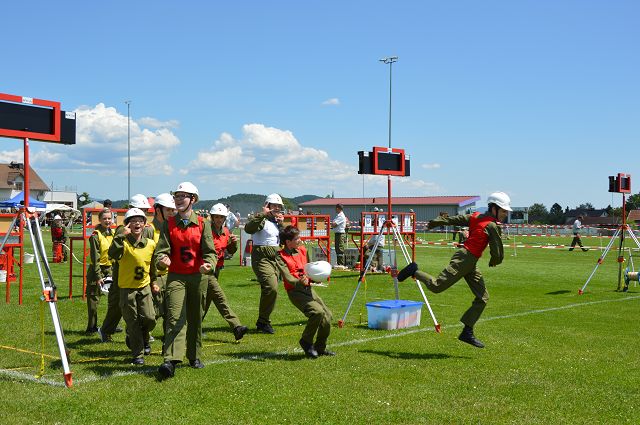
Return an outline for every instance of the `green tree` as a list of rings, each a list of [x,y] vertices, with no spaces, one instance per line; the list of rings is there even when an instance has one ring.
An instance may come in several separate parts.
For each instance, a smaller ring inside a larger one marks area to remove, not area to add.
[[[548,217],[549,213],[546,207],[542,204],[538,203],[535,203],[529,207],[528,214],[530,223],[548,223]]]
[[[586,203],[581,204],[575,209],[582,210],[594,210],[594,208],[592,204],[588,202]]]
[[[554,203],[551,208],[548,216],[549,224],[556,224],[554,225],[564,224],[566,218],[562,208],[558,203]]]
[[[78,207],[80,207],[90,203],[90,197],[88,192],[82,192],[81,194],[77,196]]]
[[[626,203],[626,207],[627,211],[629,211],[635,209],[640,209],[640,191],[639,193],[632,195],[628,197]]]

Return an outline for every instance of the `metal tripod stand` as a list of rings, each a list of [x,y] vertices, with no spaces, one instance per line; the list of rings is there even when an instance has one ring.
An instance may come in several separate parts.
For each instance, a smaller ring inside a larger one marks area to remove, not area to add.
[[[360,287],[364,280],[377,251],[379,247],[385,227],[391,230],[389,236],[393,236],[398,242],[402,253],[408,265],[412,261],[405,243],[395,223],[391,220],[386,220],[380,228],[377,239],[370,253],[365,266],[361,271],[356,288],[350,300],[346,310],[342,318],[338,323],[339,327],[342,328]],[[441,333],[441,326],[437,321],[423,288],[417,279],[416,284],[423,298],[433,322],[436,332]],[[391,275],[394,282],[395,294],[395,298],[399,300],[399,293],[397,261],[394,258],[394,263],[391,268]]]
[[[623,288],[622,283],[622,264],[624,261],[623,251],[624,247],[625,231],[629,234],[630,238],[635,242],[640,250],[640,242],[636,236],[631,230],[628,225],[624,223],[616,229],[616,231],[603,252],[603,254],[598,258],[597,263],[591,274],[581,289],[578,291],[579,295],[583,294],[586,287],[594,275],[599,266],[603,263],[613,244],[616,239],[619,238],[618,256],[617,260],[619,264],[618,277],[618,284],[617,291],[621,290],[626,291],[627,283]]]
[[[62,327],[57,308],[57,289],[49,265],[42,237],[41,229],[37,217],[37,213],[30,213],[28,210],[22,209],[17,212],[11,225],[10,229],[14,227],[21,217],[28,229],[34,250],[35,259],[42,288],[42,295],[41,300],[47,302],[50,310],[63,369],[65,384],[68,388],[72,386],[72,373],[69,366],[68,352],[66,348]],[[0,246],[0,252],[7,240],[6,235]],[[23,267],[20,273],[24,273]],[[46,274],[46,278],[43,272],[43,268]]]

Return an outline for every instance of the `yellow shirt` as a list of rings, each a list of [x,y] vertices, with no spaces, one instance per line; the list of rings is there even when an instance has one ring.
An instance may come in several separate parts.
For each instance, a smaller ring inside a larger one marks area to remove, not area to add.
[[[123,246],[124,250],[119,262],[118,284],[120,288],[134,289],[141,288],[150,284],[150,274],[149,274],[152,257],[156,244],[152,239],[147,239],[146,244],[142,245],[134,246],[125,238]]]
[[[108,235],[106,235],[100,231],[96,229],[95,233],[97,236],[100,248],[100,252],[99,263],[102,266],[111,266],[111,260],[108,255],[108,250],[113,240],[113,231]]]

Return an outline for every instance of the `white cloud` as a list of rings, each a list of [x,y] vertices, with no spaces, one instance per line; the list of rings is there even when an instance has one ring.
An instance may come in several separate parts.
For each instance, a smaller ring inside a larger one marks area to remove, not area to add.
[[[16,149],[18,150],[6,151],[0,151],[0,158],[2,158],[2,163],[18,162],[20,163],[24,162],[24,154],[22,149]]]
[[[331,158],[327,152],[320,149],[304,146],[291,131],[268,127],[262,124],[253,123],[242,126],[242,136],[235,138],[228,132],[223,133],[205,150],[199,152],[196,158],[180,171],[184,175],[191,174],[193,179],[201,184],[215,185],[215,190],[231,193],[249,192],[254,193],[280,192],[286,195],[297,195],[306,193],[325,195],[334,192],[337,197],[346,196],[360,196],[363,185],[363,177],[357,174],[355,153],[353,163],[347,163]],[[440,188],[435,184],[412,178],[401,179],[393,177],[397,184],[394,194],[398,196],[423,196],[437,192]],[[387,178],[382,176],[364,176],[365,196],[383,196],[387,190]]]
[[[179,120],[174,120],[162,121],[155,118],[149,117],[142,117],[136,121],[141,125],[153,128],[179,128]]]
[[[330,98],[322,102],[322,106],[323,105],[327,106],[340,105],[340,101],[339,98]]]
[[[265,127],[263,124],[247,124],[243,126],[244,140],[248,145],[261,149],[272,149],[285,151],[290,149],[297,150],[300,146],[298,142],[291,132],[278,129],[271,127]]]
[[[34,164],[44,171],[60,171],[67,170],[76,173],[100,173],[104,175],[120,174],[127,166],[128,137],[127,116],[119,113],[115,108],[99,103],[95,107],[83,106],[76,109],[76,145],[69,146],[44,143],[39,151],[33,157]],[[146,118],[139,121],[131,120],[130,125],[131,171],[133,175],[169,175],[174,171],[170,163],[171,154],[181,143],[177,136],[165,125],[159,128],[155,125],[162,122],[151,118]],[[144,128],[144,123],[149,124],[154,128]]]
[[[437,163],[431,163],[427,164],[422,164],[422,168],[427,169],[437,169],[441,168],[441,164]]]

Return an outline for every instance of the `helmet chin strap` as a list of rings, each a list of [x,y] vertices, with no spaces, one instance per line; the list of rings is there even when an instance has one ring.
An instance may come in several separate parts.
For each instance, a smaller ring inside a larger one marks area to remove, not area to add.
[[[182,214],[184,213],[191,208],[194,202],[193,200],[193,196],[190,196],[189,199],[189,204],[185,207],[182,210],[177,208],[179,213]]]

